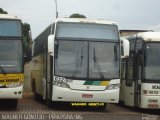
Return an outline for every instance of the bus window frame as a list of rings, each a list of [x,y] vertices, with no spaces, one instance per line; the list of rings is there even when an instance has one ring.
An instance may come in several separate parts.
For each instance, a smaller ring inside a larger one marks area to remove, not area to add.
[[[146,63],[146,59],[145,61],[146,57],[145,59],[146,55],[145,57],[146,53],[146,45],[149,43],[159,43],[160,45],[160,42],[154,41],[146,41],[148,42],[144,42],[143,47],[143,60],[142,73],[142,82],[145,83],[157,83],[158,82],[159,84],[159,81],[155,80],[154,81],[151,79],[145,79],[145,68],[144,70]]]

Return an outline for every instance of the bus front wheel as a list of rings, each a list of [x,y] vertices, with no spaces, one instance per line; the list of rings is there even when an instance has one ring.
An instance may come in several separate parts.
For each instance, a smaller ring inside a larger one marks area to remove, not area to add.
[[[0,102],[1,107],[4,108],[16,108],[18,103],[18,99],[1,99]]]

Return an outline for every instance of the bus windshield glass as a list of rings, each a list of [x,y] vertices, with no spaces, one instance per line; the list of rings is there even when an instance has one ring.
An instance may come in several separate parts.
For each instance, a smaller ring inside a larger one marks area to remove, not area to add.
[[[56,37],[59,38],[75,38],[74,40],[81,38],[81,40],[85,39],[100,40],[105,40],[118,41],[119,39],[119,35],[117,26],[112,24],[113,25],[100,24],[96,24],[80,23],[64,23],[60,22],[57,24],[57,28]]]
[[[145,59],[145,71],[144,69],[145,73],[145,79],[154,80],[159,80],[160,82],[160,43],[148,43],[146,44]]]
[[[0,36],[5,37],[21,37],[21,33],[22,35],[21,30],[21,22],[20,21],[16,21],[15,19],[15,21],[7,20],[0,20]]]
[[[105,42],[85,41],[65,40],[62,39],[58,41],[58,53],[57,57],[55,61],[55,75],[59,76],[70,77],[95,79],[99,80],[100,79],[110,79],[119,78],[119,46],[118,42],[114,43]]]
[[[20,40],[0,40],[0,52],[1,50],[0,55],[0,73],[17,73],[22,72],[22,44]]]

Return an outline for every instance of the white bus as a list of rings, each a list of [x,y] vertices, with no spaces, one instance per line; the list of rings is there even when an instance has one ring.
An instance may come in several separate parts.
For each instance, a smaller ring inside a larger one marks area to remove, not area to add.
[[[31,75],[32,79],[33,86],[36,98],[40,97],[48,101],[49,107],[51,103],[56,101],[69,102],[80,102],[93,103],[97,102],[104,103],[103,106],[105,106],[105,103],[119,103],[120,72],[120,57],[121,59],[120,44],[121,46],[118,28],[114,22],[105,20],[89,20],[85,19],[65,18],[58,18],[53,25],[51,25],[38,36],[34,41],[33,46],[32,69]],[[129,47],[124,45],[124,49]],[[126,51],[123,56],[127,55]]]
[[[3,104],[7,107],[16,107],[19,98],[22,98],[23,82],[24,77],[23,68],[23,58],[22,31],[22,24],[21,20],[15,17],[7,15],[1,14],[0,15],[0,104]]]
[[[140,33],[126,37],[130,42],[130,55],[128,59],[126,59],[122,60],[122,78],[121,82],[122,82],[121,86],[120,95],[120,101],[124,102],[125,105],[134,107],[150,109],[159,109],[160,107],[160,32],[143,32],[145,33]]]

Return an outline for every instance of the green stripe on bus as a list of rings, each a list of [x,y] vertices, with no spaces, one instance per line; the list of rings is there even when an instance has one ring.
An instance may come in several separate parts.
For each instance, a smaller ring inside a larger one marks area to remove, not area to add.
[[[86,82],[82,85],[98,85],[103,86],[108,85],[110,81],[106,80],[108,81],[84,81]]]
[[[101,81],[94,81],[92,85],[100,85],[101,83]]]
[[[92,85],[94,81],[85,81],[84,85]]]

